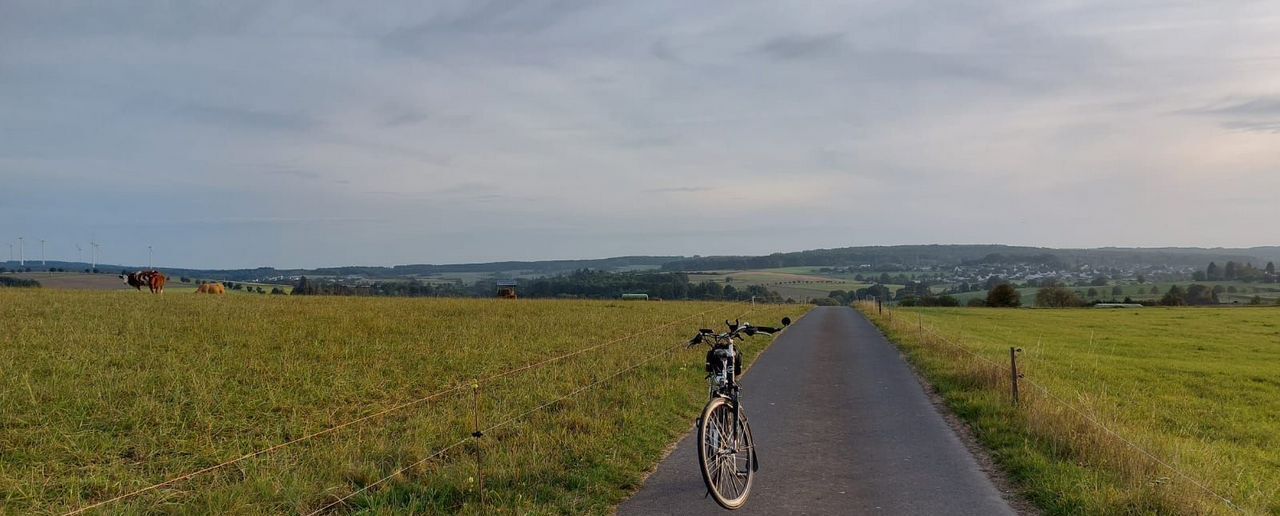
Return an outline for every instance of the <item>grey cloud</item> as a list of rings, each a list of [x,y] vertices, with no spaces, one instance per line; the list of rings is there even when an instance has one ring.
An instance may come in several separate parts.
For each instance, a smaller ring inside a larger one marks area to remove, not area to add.
[[[1233,102],[1223,105],[1187,110],[1183,113],[1209,115],[1224,115],[1236,117],[1243,116],[1255,116],[1280,117],[1280,97],[1259,97],[1240,102]]]
[[[1186,115],[1211,117],[1224,119],[1219,126],[1231,131],[1280,134],[1280,97],[1255,97],[1254,98],[1242,101],[1236,100],[1227,101],[1215,105],[1179,111],[1177,113]]]
[[[1235,131],[1252,132],[1280,134],[1280,120],[1274,120],[1270,121],[1228,121],[1221,124],[1223,128]]]
[[[314,171],[295,169],[278,169],[265,171],[264,174],[270,175],[285,176],[293,177],[299,179],[314,180],[319,178],[320,174]]]
[[[774,38],[758,46],[757,51],[767,56],[778,59],[789,60],[825,56],[832,55],[846,49],[846,45],[843,34],[837,33],[830,34],[808,35],[791,35]]]
[[[280,112],[231,106],[196,103],[186,103],[175,108],[173,113],[177,116],[202,123],[249,129],[293,131],[302,131],[315,127],[318,123],[309,117],[294,113]]]
[[[401,26],[383,35],[379,40],[384,47],[411,54],[434,55],[454,48],[458,41],[451,38],[461,35],[487,36],[531,35],[545,31],[559,23],[567,16],[592,4],[584,0],[557,0],[533,2],[510,2],[498,0],[484,0],[456,4],[454,9],[442,9],[429,15],[424,21]],[[473,44],[482,45],[484,41],[474,41]]]
[[[383,122],[383,126],[394,127],[417,124],[428,120],[432,117],[424,113],[409,111],[406,111],[388,116]]]
[[[692,186],[690,187],[673,187],[657,188],[645,190],[650,193],[694,193],[712,191],[715,188],[702,186]]]

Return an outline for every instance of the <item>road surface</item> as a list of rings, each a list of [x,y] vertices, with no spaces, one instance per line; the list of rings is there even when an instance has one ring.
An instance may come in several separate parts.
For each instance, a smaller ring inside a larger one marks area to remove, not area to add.
[[[989,515],[1015,514],[934,406],[899,353],[867,319],[848,307],[818,307],[779,337],[742,379],[744,398],[759,453],[760,467],[747,505],[734,514],[780,514]],[[634,497],[619,506],[619,515],[692,514],[726,514],[709,496],[698,470],[693,432],[688,433]]]

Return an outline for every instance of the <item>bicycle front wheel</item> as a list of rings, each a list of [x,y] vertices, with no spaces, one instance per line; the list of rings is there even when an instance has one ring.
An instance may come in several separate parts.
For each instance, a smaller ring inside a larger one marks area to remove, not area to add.
[[[754,468],[754,445],[747,421],[740,411],[735,419],[732,403],[725,398],[715,397],[710,400],[703,411],[697,434],[698,455],[701,472],[710,494],[720,506],[731,510],[741,508],[745,503],[752,487]]]

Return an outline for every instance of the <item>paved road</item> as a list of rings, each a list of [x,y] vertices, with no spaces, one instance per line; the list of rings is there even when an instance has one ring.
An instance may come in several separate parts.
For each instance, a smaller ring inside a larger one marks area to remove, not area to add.
[[[868,320],[848,307],[818,307],[780,336],[742,379],[745,401],[759,453],[760,467],[748,503],[734,514],[778,514],[993,515],[1014,513],[933,405],[898,352]],[[727,513],[707,496],[697,466],[694,437],[690,431],[635,496],[620,506],[620,515],[687,514]]]

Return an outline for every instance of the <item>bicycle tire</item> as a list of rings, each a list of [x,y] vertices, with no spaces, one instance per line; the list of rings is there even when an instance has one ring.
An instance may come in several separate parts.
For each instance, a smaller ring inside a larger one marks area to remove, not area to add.
[[[755,466],[755,453],[753,440],[748,423],[743,415],[739,412],[737,429],[729,426],[733,411],[732,402],[722,397],[714,397],[705,406],[697,428],[697,441],[699,468],[709,493],[716,502],[726,509],[735,510],[744,506],[750,493],[754,478]]]

